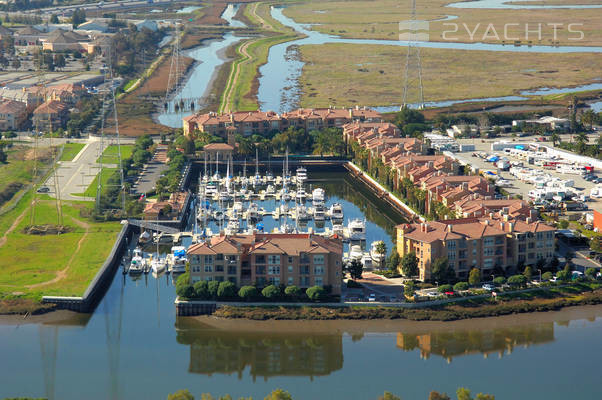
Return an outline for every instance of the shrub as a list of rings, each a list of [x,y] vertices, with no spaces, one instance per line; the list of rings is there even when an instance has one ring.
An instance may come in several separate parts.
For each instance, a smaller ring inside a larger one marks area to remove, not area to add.
[[[527,283],[527,279],[524,275],[520,274],[516,275],[514,275],[508,278],[508,284],[518,287],[525,285]]]
[[[255,286],[244,286],[242,287],[241,287],[238,293],[239,297],[240,297],[247,301],[250,301],[257,298],[259,295],[259,293]]]
[[[502,284],[506,283],[506,278],[502,276],[501,276],[493,278],[493,282],[497,285],[504,285]]]
[[[481,280],[481,274],[480,270],[476,268],[472,268],[470,271],[469,276],[469,284],[474,286],[479,284]]]
[[[585,272],[586,277],[590,279],[594,279],[596,274],[596,270],[593,268],[587,268]]]
[[[192,289],[192,295],[193,297],[194,295],[194,289],[190,284],[190,277],[188,273],[184,273],[177,278],[176,283],[176,294],[181,297],[185,297],[188,298],[192,296],[190,296],[189,296]],[[191,290],[188,289],[190,286]]]
[[[205,300],[209,298],[208,284],[207,281],[200,281],[195,283],[193,287],[195,292],[195,297],[201,299]]]
[[[208,283],[208,287],[209,297],[213,299],[217,298],[217,294],[220,282],[216,281],[211,281]]]
[[[469,288],[469,284],[466,282],[458,282],[453,286],[453,290],[456,291],[464,291],[468,289]]]
[[[322,287],[318,286],[315,286],[311,287],[306,290],[306,294],[310,300],[314,301],[318,301],[323,299],[325,295],[325,291]]]
[[[261,293],[265,298],[269,300],[273,300],[277,299],[280,295],[281,293],[278,287],[274,285],[268,285],[263,289]]]
[[[445,284],[438,287],[438,292],[441,293],[449,292],[453,291],[453,289],[452,285],[448,284]]]
[[[292,298],[297,298],[301,296],[303,294],[302,293],[301,289],[296,286],[292,285],[285,288],[284,293],[288,296]]]
[[[362,288],[363,286],[355,281],[350,279],[350,280],[347,281],[347,287],[350,288]]]
[[[222,299],[227,298],[231,298],[235,297],[237,293],[236,287],[233,282],[227,281],[223,281],[225,282],[220,282],[217,292],[217,294],[218,298]]]
[[[547,281],[551,280],[553,276],[552,272],[549,272],[549,271],[542,274],[542,280]]]

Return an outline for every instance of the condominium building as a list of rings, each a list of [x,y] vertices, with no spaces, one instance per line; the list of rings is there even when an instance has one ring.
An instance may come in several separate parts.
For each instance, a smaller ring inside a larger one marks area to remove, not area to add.
[[[220,114],[213,112],[193,115],[183,118],[183,130],[185,135],[191,135],[196,131],[208,133],[226,138],[228,134],[228,127],[236,128],[234,133],[249,136],[255,134],[263,135],[273,132],[283,131],[291,127],[297,129],[303,129],[307,131],[318,130],[325,128],[342,128],[345,124],[355,121],[363,121],[378,122],[382,121],[381,113],[368,109],[356,107],[352,109],[334,108],[300,109],[280,114],[270,111],[265,112],[259,111],[235,112]]]
[[[496,268],[513,271],[520,265],[535,265],[539,260],[550,261],[554,256],[554,228],[538,221],[533,223],[529,217],[525,221],[512,219],[502,213],[492,214],[485,218],[470,218],[397,225],[397,250],[400,257],[413,251],[419,260],[419,279],[423,281],[432,279],[431,270],[432,265],[438,258],[445,258],[459,279],[466,279],[471,268],[479,268],[484,277],[490,276]]]
[[[245,235],[226,235],[214,236],[208,241],[191,246],[187,252],[190,268],[191,283],[202,280],[213,281],[230,281],[238,286],[255,284],[260,287],[272,284],[289,286],[294,285],[304,289],[313,286],[331,286],[333,294],[341,294],[342,270],[342,240],[337,237],[327,238],[310,234],[264,234],[257,233]]]

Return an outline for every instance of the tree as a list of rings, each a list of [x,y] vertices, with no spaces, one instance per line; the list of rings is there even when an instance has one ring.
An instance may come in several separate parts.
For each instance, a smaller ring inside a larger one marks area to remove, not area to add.
[[[86,22],[86,15],[84,10],[78,8],[73,12],[72,17],[72,22],[73,28],[77,28],[82,23]]]
[[[451,399],[446,393],[442,393],[442,394],[436,391],[431,391],[429,395],[428,400],[451,400]]]
[[[319,286],[315,286],[311,287],[306,290],[306,294],[309,299],[313,301],[318,301],[324,298],[324,297],[326,293],[325,289]]]
[[[590,240],[590,250],[594,251],[598,253],[601,252],[600,239],[599,237],[592,237]]]
[[[219,288],[218,286],[217,294],[218,298],[223,299],[232,298],[236,296],[237,292],[235,284],[229,281],[219,282]]]
[[[64,56],[62,55],[64,54],[58,54],[54,56],[54,64],[56,68],[61,69],[65,67],[66,65],[66,61]]]
[[[280,293],[280,289],[277,286],[273,285],[268,285],[261,292],[264,297],[269,300],[275,300],[280,297],[281,291]]]
[[[192,298],[196,295],[193,287],[190,283],[190,277],[188,273],[184,273],[177,278],[176,285],[176,294],[181,297],[188,298]]]
[[[58,24],[59,22],[58,16],[56,14],[52,14],[50,18],[50,23],[53,24]]]
[[[239,297],[247,301],[250,301],[257,298],[259,295],[259,293],[255,286],[245,286],[241,287],[238,293]]]
[[[493,279],[493,282],[497,285],[501,286],[502,285],[506,282],[506,278],[502,276],[498,276]]]
[[[418,274],[418,259],[414,252],[409,252],[403,256],[400,263],[401,265],[402,272],[405,277],[410,277],[414,276]]]
[[[184,390],[179,390],[176,392],[172,394],[168,394],[167,400],[194,400],[194,396],[186,389]]]
[[[195,297],[201,299],[205,300],[209,298],[208,283],[207,281],[201,280],[203,281],[196,282],[193,286],[195,294]]]
[[[557,132],[553,132],[551,136],[550,135],[550,139],[552,142],[553,146],[556,146],[556,143],[560,143],[560,137]]]
[[[391,253],[387,259],[386,264],[387,268],[392,271],[396,272],[400,263],[400,257],[396,250],[397,249],[392,249]]]
[[[378,400],[401,400],[400,398],[387,391],[385,391],[383,395],[384,396],[379,396]]]
[[[469,277],[469,281],[468,281],[470,285],[474,286],[478,285],[481,281],[481,273],[479,269],[477,268],[473,268],[470,270]]]
[[[524,275],[520,274],[516,275],[514,275],[509,277],[507,281],[509,285],[517,287],[520,287],[525,285],[527,281],[527,279]]]
[[[454,291],[458,292],[467,290],[469,287],[469,283],[467,282],[457,282],[453,287]]]
[[[0,146],[0,163],[5,164],[7,161],[7,155],[2,146]]]
[[[210,281],[208,284],[208,290],[210,298],[215,299],[217,296],[217,294],[219,287],[220,282],[216,281]]]
[[[383,241],[378,241],[375,247],[375,250],[377,254],[381,256],[381,260],[380,263],[381,269],[384,259],[384,258],[387,252],[387,248],[385,242]]]
[[[595,279],[596,271],[595,269],[590,267],[591,268],[587,268],[585,272],[585,276],[590,279]]]
[[[458,388],[456,392],[457,398],[457,400],[472,400],[470,393],[471,393],[470,390],[469,390],[465,388]]]
[[[552,272],[548,271],[542,274],[542,280],[545,281],[549,281],[553,276]]]
[[[533,276],[532,270],[530,266],[527,266],[524,271],[523,274],[528,282],[530,282],[532,279],[532,274]]]
[[[21,60],[20,62],[19,58],[15,57],[12,62],[12,67],[16,70],[18,70],[21,66]]]
[[[572,275],[570,268],[570,264],[571,263],[567,262],[563,270],[558,272],[556,276],[557,276],[558,279],[564,282],[568,281],[571,279]]]
[[[448,284],[442,284],[444,285],[440,285],[437,290],[438,290],[439,294],[440,293],[452,292],[453,290],[453,289],[452,285]]]
[[[264,398],[264,400],[293,400],[292,396],[288,392],[281,389],[277,389],[273,391],[270,394]]]
[[[569,225],[569,221],[567,220],[559,220],[557,224],[559,229],[567,229]]]
[[[441,257],[436,259],[433,263],[431,267],[431,279],[440,283],[449,281],[454,279],[455,275],[453,269],[449,268],[448,259],[445,257]]]
[[[363,265],[362,264],[359,260],[355,259],[353,259],[346,264],[346,268],[347,270],[350,274],[352,279],[356,280],[362,278],[363,269]]]
[[[301,296],[302,292],[302,290],[298,287],[293,285],[291,286],[287,286],[284,291],[285,294],[289,297],[295,299]]]

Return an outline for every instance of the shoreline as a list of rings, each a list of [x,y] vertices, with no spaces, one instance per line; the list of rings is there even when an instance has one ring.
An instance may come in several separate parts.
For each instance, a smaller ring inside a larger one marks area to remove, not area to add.
[[[256,320],[237,318],[227,318],[212,316],[179,317],[185,323],[201,323],[212,329],[223,330],[239,330],[257,332],[272,332],[276,329],[280,332],[334,332],[357,333],[362,332],[391,333],[400,331],[414,333],[437,330],[454,331],[460,331],[470,329],[491,329],[548,322],[563,322],[575,320],[602,318],[602,304],[592,305],[568,306],[556,311],[538,311],[527,313],[498,316],[473,318],[451,321],[417,321],[402,319],[343,320],[339,319],[335,320]]]

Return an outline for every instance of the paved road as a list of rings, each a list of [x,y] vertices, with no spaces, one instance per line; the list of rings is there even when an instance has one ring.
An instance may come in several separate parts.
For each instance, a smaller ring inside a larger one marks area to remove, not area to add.
[[[575,256],[572,260],[572,262],[574,265],[574,270],[582,272],[589,268],[594,268],[599,270],[602,266],[598,261],[589,258],[589,247],[576,247],[567,243],[563,240],[558,240],[559,249],[558,254],[563,257],[565,256],[568,251],[574,252]]]
[[[166,148],[160,149],[154,154],[153,158],[144,168],[137,181],[132,188],[132,192],[138,195],[145,194],[153,191],[157,181],[161,175],[168,167],[165,163],[166,152]]]

